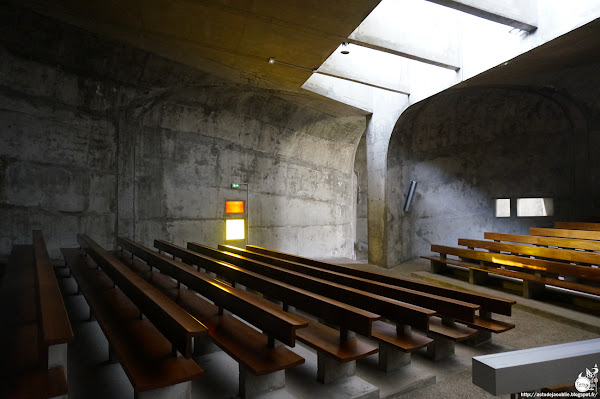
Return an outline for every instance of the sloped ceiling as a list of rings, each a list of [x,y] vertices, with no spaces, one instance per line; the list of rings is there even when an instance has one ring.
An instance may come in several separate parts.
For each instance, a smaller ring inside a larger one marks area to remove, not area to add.
[[[14,0],[15,5],[24,6],[43,14],[191,66],[238,83],[245,83],[299,95],[309,102],[326,103],[334,112],[349,113],[360,112],[341,104],[335,105],[330,101],[300,88],[312,72],[278,64],[270,65],[267,60],[274,56],[277,60],[311,69],[317,69],[326,59],[368,15],[380,0],[143,0]]]

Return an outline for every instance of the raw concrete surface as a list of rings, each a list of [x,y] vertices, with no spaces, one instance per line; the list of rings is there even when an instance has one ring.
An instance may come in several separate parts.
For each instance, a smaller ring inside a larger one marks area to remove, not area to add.
[[[364,115],[337,116],[298,104],[288,93],[252,85],[233,84],[201,71],[5,3],[0,16],[3,28],[0,49],[0,206],[0,256],[8,254],[12,245],[30,241],[31,229],[43,230],[52,259],[59,258],[59,248],[75,246],[76,233],[87,233],[102,246],[113,249],[117,234],[132,237],[149,246],[156,237],[179,243],[196,240],[212,246],[224,242],[224,200],[246,200],[246,189],[231,190],[231,183],[249,183],[250,243],[289,251],[297,249],[310,256],[352,256],[356,215],[353,170],[355,148],[366,127]],[[315,242],[314,237],[329,238]]]

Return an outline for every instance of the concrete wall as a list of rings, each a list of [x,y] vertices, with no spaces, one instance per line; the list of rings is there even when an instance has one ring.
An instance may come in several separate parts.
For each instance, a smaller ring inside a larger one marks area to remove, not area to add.
[[[576,172],[582,165],[577,164],[581,158],[581,148],[575,147],[578,137],[587,135],[587,128],[577,132],[575,117],[554,93],[538,92],[534,89],[498,88],[452,89],[412,106],[398,120],[391,139],[388,160],[388,263],[391,267],[409,259],[430,253],[430,243],[456,245],[457,238],[481,238],[485,231],[526,234],[530,226],[550,226],[552,221],[573,217],[577,206]],[[495,218],[494,213],[494,198],[510,198],[514,201],[518,197],[552,197],[555,201],[555,217],[517,218],[513,209],[512,218]],[[412,179],[419,182],[410,211],[403,213],[404,196]]]
[[[11,245],[30,241],[32,228],[41,228],[46,236],[52,258],[59,256],[59,246],[74,246],[76,232],[88,233],[102,245],[113,248],[116,230],[149,245],[155,237],[180,243],[193,240],[213,245],[223,242],[224,199],[245,199],[245,190],[231,190],[231,182],[250,182],[250,242],[310,256],[353,256],[355,214],[353,168],[355,147],[365,128],[364,117],[337,117],[295,104],[286,94],[248,86],[232,85],[204,73],[25,11],[10,9],[2,13],[3,36],[0,51],[0,225],[0,255],[9,253]]]

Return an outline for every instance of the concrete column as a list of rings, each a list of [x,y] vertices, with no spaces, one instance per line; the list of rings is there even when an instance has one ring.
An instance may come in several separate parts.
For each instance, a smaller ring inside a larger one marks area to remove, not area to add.
[[[389,268],[387,257],[387,241],[386,237],[387,213],[386,188],[387,176],[387,158],[389,142],[393,129],[400,115],[408,105],[408,96],[381,90],[373,91],[373,113],[368,120],[366,134],[367,141],[368,211],[368,259],[370,263]]]
[[[411,364],[411,353],[403,352],[396,347],[392,345],[385,342],[379,341],[379,355],[378,366],[379,370],[386,372],[386,373],[398,370],[402,367]]]
[[[63,366],[65,374],[65,377],[67,377],[67,343],[52,345],[48,346],[48,369],[58,366]]]

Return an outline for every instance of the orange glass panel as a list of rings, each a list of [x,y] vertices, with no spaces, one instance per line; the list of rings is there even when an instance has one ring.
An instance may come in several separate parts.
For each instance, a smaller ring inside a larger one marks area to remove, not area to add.
[[[245,211],[245,202],[243,201],[226,201],[225,208],[225,213],[244,213]]]

